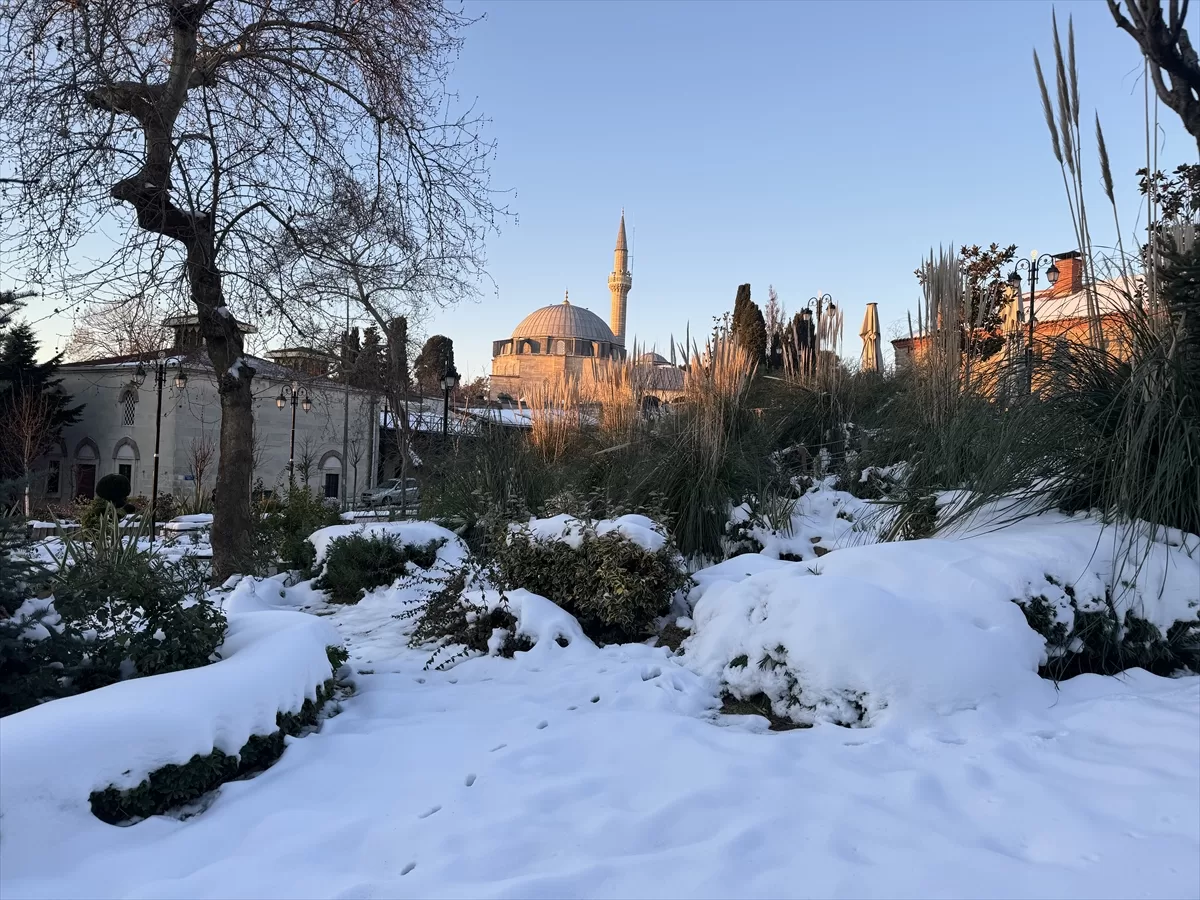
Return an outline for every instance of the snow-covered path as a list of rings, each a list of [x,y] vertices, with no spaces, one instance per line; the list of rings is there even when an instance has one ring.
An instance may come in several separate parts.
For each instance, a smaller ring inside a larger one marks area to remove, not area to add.
[[[827,725],[783,733],[760,733],[746,717],[714,719],[714,685],[678,665],[663,649],[550,645],[512,659],[475,659],[442,673],[421,670],[427,655],[410,650],[384,591],[334,615],[359,670],[358,692],[319,733],[294,741],[277,765],[253,780],[226,784],[207,811],[184,822],[160,817],[124,829],[108,828],[102,845],[65,839],[55,865],[4,874],[3,896],[260,897],[902,897],[1200,897],[1200,678],[1160,679],[1135,671],[1125,680],[1079,677],[1035,712],[969,711],[919,724],[850,730]]]

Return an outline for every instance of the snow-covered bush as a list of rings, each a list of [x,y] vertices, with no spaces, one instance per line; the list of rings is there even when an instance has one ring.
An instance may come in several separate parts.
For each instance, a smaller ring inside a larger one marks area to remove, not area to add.
[[[505,590],[521,588],[548,599],[575,617],[593,641],[622,642],[641,640],[653,633],[655,620],[666,613],[676,592],[691,583],[678,553],[657,524],[642,515],[626,515],[617,519],[588,522],[564,515],[511,526],[506,539],[495,542],[494,557],[496,586]]]
[[[997,521],[985,517],[940,538],[845,547],[811,564],[788,564],[757,555],[740,556],[698,573],[692,594],[694,633],[684,645],[686,664],[721,682],[736,699],[764,701],[775,716],[805,725],[820,721],[871,725],[893,715],[942,715],[955,710],[1033,700],[1053,686],[1039,674],[1064,677],[1086,671],[1112,673],[1139,665],[1164,674],[1195,665],[1200,606],[1200,537],[1177,532],[1141,545],[1136,567],[1111,550],[1131,541],[1095,518],[1051,513],[1006,525],[1003,507]]]
[[[0,730],[0,847],[6,859],[26,858],[33,849],[55,843],[65,833],[91,833],[91,840],[103,840],[101,823],[161,812],[195,800],[222,780],[269,765],[285,745],[284,735],[301,733],[313,721],[332,686],[328,683],[347,658],[334,626],[325,618],[273,607],[266,592],[256,593],[263,583],[246,577],[223,599],[230,623],[216,663],[152,677],[128,679],[87,693],[57,699],[6,717]]]
[[[718,678],[729,696],[769,708],[776,718],[807,726],[822,721],[850,727],[875,725],[888,713],[947,714],[1037,682],[1036,671],[1042,651],[1041,642],[1009,602],[943,594],[935,599],[904,589],[895,590],[854,576],[855,565],[843,574],[819,574],[816,567],[782,564],[707,585],[692,615],[696,632],[684,645],[686,663],[702,674]],[[831,562],[857,556],[859,568],[881,547],[849,548],[827,558]]]
[[[1015,599],[1025,614],[1028,624],[1046,640],[1047,659],[1041,670],[1044,676],[1058,680],[1084,673],[1111,675],[1137,666],[1159,675],[1170,675],[1185,669],[1200,673],[1200,584],[1196,588],[1196,597],[1183,603],[1192,613],[1174,620],[1165,631],[1132,608],[1142,605],[1116,601],[1113,588],[1092,577],[1073,584],[1047,574],[1044,584],[1032,586],[1025,596]],[[1134,590],[1131,585],[1118,587],[1117,592]]]
[[[347,534],[332,540],[324,557],[322,573],[313,586],[327,592],[331,601],[338,603],[356,603],[367,590],[392,583],[397,579],[410,573],[410,564],[426,570],[434,565],[438,548],[446,543],[445,539],[436,539],[420,545],[405,543],[394,533]]]
[[[578,621],[551,601],[522,589],[503,591],[474,587],[487,581],[479,565],[465,564],[456,569],[424,603],[408,613],[416,618],[416,625],[408,641],[413,648],[429,646],[435,648],[424,668],[447,668],[460,659],[479,654],[510,657],[516,652],[532,650],[539,642],[547,641],[566,647],[576,640],[588,641]]]
[[[203,576],[192,558],[174,560],[155,555],[132,538],[121,535],[114,510],[110,509],[86,540],[71,535],[63,539],[63,552],[43,579],[54,596],[24,601],[10,616],[0,616],[0,714],[8,714],[53,699],[89,691],[126,679],[203,666],[212,661],[228,627],[225,614],[205,593]]]
[[[306,697],[298,711],[277,711],[275,731],[251,734],[235,755],[215,747],[209,754],[195,754],[187,763],[166,765],[153,771],[135,787],[122,789],[112,785],[92,792],[89,801],[93,814],[104,822],[115,824],[161,814],[192,802],[225,783],[266,769],[282,756],[287,736],[298,736],[318,723],[321,712],[334,693],[334,676],[347,659],[347,652],[341,646],[330,645],[326,649],[331,667],[331,676],[315,689],[315,697]]]
[[[763,553],[770,557],[807,563],[836,548],[876,541],[880,515],[875,506],[835,487],[839,479],[831,476],[810,482],[795,500],[779,509],[777,515],[766,515],[764,508],[770,504],[746,502],[732,508],[726,527],[726,559],[748,553]]]
[[[211,661],[226,632],[226,616],[205,593],[204,576],[192,558],[164,559],[118,536],[115,543],[67,539],[63,559],[50,584],[54,594],[54,608],[61,620],[60,629],[85,637],[89,665],[83,674],[84,690],[129,677],[150,675],[202,666]]]

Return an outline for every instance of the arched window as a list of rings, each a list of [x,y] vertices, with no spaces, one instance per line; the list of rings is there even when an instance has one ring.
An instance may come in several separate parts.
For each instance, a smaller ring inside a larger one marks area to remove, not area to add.
[[[134,426],[136,417],[136,405],[138,401],[138,395],[137,390],[134,386],[130,385],[123,390],[119,398],[119,404],[121,412],[123,426]]]
[[[341,494],[341,484],[342,468],[340,456],[336,451],[329,451],[320,459],[319,468],[323,482],[323,493],[326,498],[333,499],[339,499]]]
[[[560,339],[555,342],[554,347],[554,351],[556,355],[566,355],[566,345],[565,341]]]
[[[63,484],[64,462],[66,455],[65,447],[61,441],[56,442],[48,453],[45,491],[47,496],[54,497],[60,496]]]
[[[75,460],[74,473],[74,496],[91,500],[94,496],[97,466],[99,459],[98,449],[94,442],[89,439],[83,439],[76,447],[74,453]]]
[[[140,454],[136,443],[128,438],[123,438],[115,445],[113,457],[116,467],[116,472],[129,480],[132,489],[136,492],[136,465],[140,458]]]

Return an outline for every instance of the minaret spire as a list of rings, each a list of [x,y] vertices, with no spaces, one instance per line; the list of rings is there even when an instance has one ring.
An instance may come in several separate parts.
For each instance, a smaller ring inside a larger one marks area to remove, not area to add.
[[[614,256],[614,268],[608,279],[612,302],[610,324],[618,345],[624,348],[626,336],[627,310],[627,298],[632,285],[632,279],[628,263],[628,249],[624,213],[622,209]]]

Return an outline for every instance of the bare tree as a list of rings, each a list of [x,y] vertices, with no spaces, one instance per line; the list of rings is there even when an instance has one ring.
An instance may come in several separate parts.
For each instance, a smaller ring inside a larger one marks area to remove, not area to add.
[[[63,355],[66,360],[75,361],[135,354],[147,355],[164,348],[167,334],[161,323],[167,314],[148,291],[138,291],[132,295],[110,302],[89,304],[75,316]]]
[[[25,486],[23,493],[23,508],[26,518],[31,514],[31,483],[35,465],[54,445],[60,427],[56,418],[58,409],[51,395],[42,391],[20,391],[13,396],[4,411],[4,426],[0,431],[0,451],[6,464],[13,469],[21,472]]]
[[[1109,9],[1117,26],[1134,38],[1147,62],[1150,76],[1160,100],[1180,117],[1186,129],[1197,141],[1200,149],[1200,60],[1185,28],[1189,0],[1170,0],[1165,20],[1162,0],[1123,0],[1128,16],[1123,13],[1121,0],[1107,0]]]
[[[403,217],[406,248],[423,247],[430,257],[453,257],[441,247],[480,246],[496,211],[486,183],[490,146],[478,137],[482,119],[473,111],[453,113],[444,77],[470,20],[435,0],[101,0],[61,3],[9,0],[0,9],[0,141],[12,155],[17,188],[0,201],[0,219],[12,228],[13,246],[36,271],[69,264],[69,253],[79,239],[104,225],[111,233],[130,212],[133,220],[107,270],[132,278],[182,279],[218,381],[222,414],[212,536],[214,572],[220,579],[242,569],[251,545],[252,367],[235,317],[289,319],[289,307],[260,265],[287,231],[329,200],[328,184],[359,168],[370,171],[384,201]]]
[[[430,306],[446,306],[473,295],[480,277],[484,275],[484,262],[479,244],[452,234],[440,234],[433,241],[412,232],[404,209],[389,202],[387,193],[369,172],[356,171],[334,176],[327,204],[293,221],[273,256],[273,275],[284,287],[282,292],[304,301],[293,304],[293,318],[306,314],[313,323],[325,317],[332,324],[347,299],[376,323],[386,337],[387,351],[382,387],[395,422],[399,454],[399,478],[407,477],[411,458],[411,431],[408,412],[411,388],[409,319],[420,315]]]
[[[188,460],[194,480],[193,484],[194,496],[194,507],[197,512],[203,507],[207,486],[206,477],[210,471],[216,455],[216,446],[207,435],[191,439],[188,451]]]
[[[301,439],[297,454],[295,458],[295,467],[296,473],[306,490],[310,490],[310,482],[313,471],[316,465],[317,450],[314,446],[312,440],[308,435],[304,435]]]
[[[364,432],[360,426],[349,439],[348,454],[351,467],[352,486],[350,497],[350,505],[352,509],[358,502],[358,472],[360,464],[367,452],[369,444],[369,438]]]

